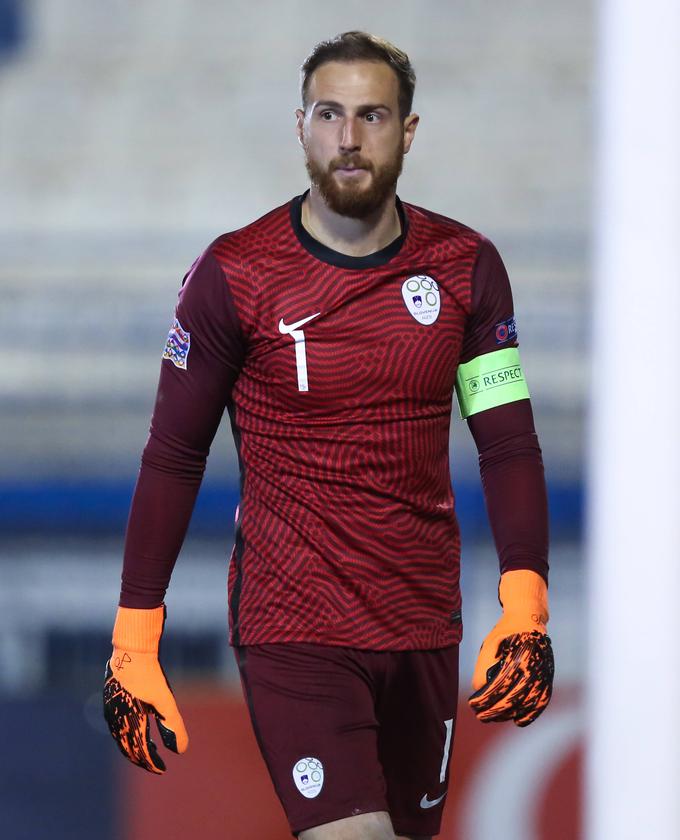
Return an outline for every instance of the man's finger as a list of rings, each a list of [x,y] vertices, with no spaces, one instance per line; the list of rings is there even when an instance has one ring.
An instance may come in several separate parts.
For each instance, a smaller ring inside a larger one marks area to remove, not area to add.
[[[540,715],[550,700],[554,670],[554,661],[549,637],[537,633],[514,635],[503,640],[499,650],[501,657],[498,668],[494,667],[488,670],[489,681],[469,698],[470,705],[481,722],[492,722],[513,719],[518,726],[527,726]]]
[[[165,747],[178,754],[184,753],[187,749],[189,739],[185,725],[170,689],[160,702],[157,702],[155,708],[156,720],[161,738]]]
[[[150,737],[150,727],[149,712],[154,710],[131,694],[112,676],[106,681],[104,689],[104,715],[112,735],[122,753],[134,764],[158,775],[166,770],[165,765]]]
[[[498,668],[490,669],[493,673],[491,680],[469,698],[470,705],[481,720],[502,720],[509,719],[513,714],[512,697],[519,675],[510,663],[498,662]]]
[[[176,734],[171,728],[164,726],[164,725],[160,716],[156,716],[156,721],[161,738],[165,747],[176,753],[179,753]]]

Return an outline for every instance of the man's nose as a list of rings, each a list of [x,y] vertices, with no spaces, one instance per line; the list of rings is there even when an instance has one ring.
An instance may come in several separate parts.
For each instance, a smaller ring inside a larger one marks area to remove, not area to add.
[[[360,131],[355,119],[349,118],[344,120],[340,142],[340,148],[342,152],[358,151],[361,147]]]

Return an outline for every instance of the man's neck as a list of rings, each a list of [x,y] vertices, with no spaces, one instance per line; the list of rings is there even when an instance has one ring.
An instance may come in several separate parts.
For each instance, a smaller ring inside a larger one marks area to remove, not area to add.
[[[339,215],[329,208],[313,184],[301,208],[301,223],[312,237],[326,246],[345,255],[358,257],[367,256],[384,248],[401,234],[401,226],[394,193],[377,212],[365,219],[354,219]]]

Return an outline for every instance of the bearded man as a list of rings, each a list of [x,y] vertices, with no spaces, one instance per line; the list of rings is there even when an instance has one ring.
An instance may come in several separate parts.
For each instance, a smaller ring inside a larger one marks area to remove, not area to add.
[[[224,410],[228,408],[239,458],[241,494],[228,582],[230,632],[257,741],[294,834],[306,840],[429,838],[438,833],[448,785],[458,694],[458,646],[461,639],[460,541],[449,468],[449,431],[453,391],[479,449],[482,480],[499,559],[502,616],[482,645],[473,680],[472,708],[482,721],[511,720],[523,727],[536,718],[550,699],[554,661],[546,632],[548,555],[546,485],[526,383],[519,360],[511,289],[501,258],[489,240],[461,223],[399,200],[395,188],[420,119],[411,109],[416,78],[407,54],[386,41],[362,32],[347,32],[317,46],[302,67],[302,107],[296,111],[298,139],[304,150],[310,189],[246,227],[218,237],[186,274],[163,357],[156,407],[131,508],[120,598],[104,694],[105,714],[119,747],[131,761],[156,774],[166,768],[148,732],[154,714],[165,746],[181,754],[189,738],[157,657],[165,615],[163,598],[189,522],[210,446]]]

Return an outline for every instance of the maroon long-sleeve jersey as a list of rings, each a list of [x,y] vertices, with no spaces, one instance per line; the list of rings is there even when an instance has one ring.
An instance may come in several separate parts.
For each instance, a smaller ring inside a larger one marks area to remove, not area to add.
[[[460,542],[449,468],[449,432],[453,392],[459,363],[517,345],[509,280],[497,251],[486,238],[458,222],[397,200],[403,233],[384,249],[365,257],[351,257],[329,249],[311,237],[301,223],[302,195],[244,228],[217,238],[193,265],[184,282],[165,350],[154,416],[131,511],[127,537],[121,605],[152,608],[161,602],[187,527],[211,443],[225,407],[230,416],[239,459],[241,492],[228,584],[232,643],[239,644],[300,641],[374,649],[436,648],[456,643],[461,637]],[[477,414],[472,429],[480,445],[485,490],[503,568],[533,568],[545,576],[547,549],[543,471],[527,398]],[[507,516],[507,469],[513,471],[513,492],[523,494],[530,510]]]

